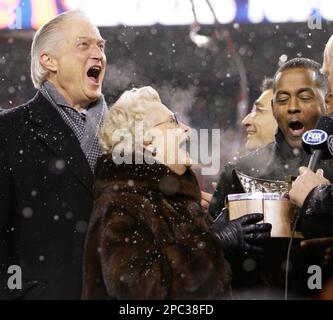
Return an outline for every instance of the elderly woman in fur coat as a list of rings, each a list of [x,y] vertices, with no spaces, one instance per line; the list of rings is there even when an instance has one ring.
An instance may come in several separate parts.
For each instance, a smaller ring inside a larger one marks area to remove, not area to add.
[[[180,147],[188,141],[189,127],[177,121],[175,115],[162,103],[156,91],[149,86],[125,92],[111,108],[101,131],[100,140],[105,153],[99,160],[96,167],[96,194],[94,208],[88,230],[85,249],[83,295],[85,299],[214,299],[230,297],[231,272],[229,264],[225,258],[223,248],[227,250],[238,249],[244,250],[250,248],[250,240],[269,236],[269,226],[265,224],[254,224],[263,218],[258,214],[252,214],[231,223],[226,221],[224,212],[214,223],[211,217],[200,206],[201,195],[199,186],[194,173],[190,170],[190,155]]]

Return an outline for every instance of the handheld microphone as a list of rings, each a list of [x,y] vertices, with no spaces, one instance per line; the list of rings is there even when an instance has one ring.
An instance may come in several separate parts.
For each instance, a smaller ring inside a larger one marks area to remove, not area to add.
[[[319,118],[316,124],[315,129],[305,132],[302,137],[302,142],[304,150],[309,154],[312,154],[308,165],[309,170],[315,171],[316,170],[321,159],[325,160],[333,158],[333,119],[327,116],[323,116]]]

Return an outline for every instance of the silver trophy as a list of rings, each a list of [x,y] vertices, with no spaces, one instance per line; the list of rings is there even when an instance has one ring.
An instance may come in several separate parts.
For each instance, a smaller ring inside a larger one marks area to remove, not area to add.
[[[240,184],[243,189],[244,193],[228,195],[228,200],[229,216],[230,220],[236,219],[246,214],[257,212],[264,214],[264,222],[268,222],[272,224],[271,237],[276,238],[283,238],[290,237],[292,233],[292,226],[297,213],[297,208],[289,201],[288,194],[291,184],[291,178],[290,182],[261,179],[249,176],[239,171],[234,170],[234,174],[237,177]],[[302,238],[302,235],[296,231],[295,238]]]
[[[281,195],[287,195],[289,190],[290,183],[283,181],[275,180],[261,179],[249,176],[239,171],[235,170],[234,171],[245,193],[255,193],[259,192],[266,193],[277,193]]]

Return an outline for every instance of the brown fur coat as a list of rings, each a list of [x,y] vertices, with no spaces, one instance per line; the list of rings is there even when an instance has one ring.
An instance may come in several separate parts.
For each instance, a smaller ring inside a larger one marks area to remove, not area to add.
[[[83,299],[214,299],[223,298],[229,295],[231,275],[229,264],[225,259],[221,246],[210,232],[209,227],[212,220],[200,205],[200,190],[194,174],[191,170],[187,170],[184,175],[180,176],[170,171],[166,166],[159,164],[125,165],[127,164],[116,165],[109,156],[103,156],[98,162],[96,172],[96,199],[86,239],[84,264]]]

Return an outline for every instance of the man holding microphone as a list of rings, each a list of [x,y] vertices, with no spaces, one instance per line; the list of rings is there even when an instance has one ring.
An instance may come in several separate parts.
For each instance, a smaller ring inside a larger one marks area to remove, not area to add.
[[[302,209],[301,224],[301,229],[304,224],[302,224],[313,216],[318,216],[325,221],[328,219],[332,222],[326,225],[325,226],[325,231],[322,235],[318,234],[317,236],[326,236],[328,235],[333,236],[333,188],[329,181],[324,176],[324,172],[320,169],[315,172],[305,167],[299,167],[299,176],[293,184],[292,188],[289,193],[290,200],[295,204]],[[333,87],[333,37],[332,35],[325,46],[323,64],[321,71],[323,74],[327,75],[329,82],[329,88],[330,92],[327,97],[327,99],[332,97]],[[303,230],[303,232],[307,233],[307,230]]]
[[[290,200],[301,209],[298,228],[307,239],[301,242],[301,246],[320,257],[321,262],[325,269],[323,273],[325,280],[332,275],[333,239],[333,187],[330,181],[324,177],[324,172],[321,168],[315,172],[305,167],[299,167],[299,175],[293,184],[289,194]],[[331,36],[326,45],[324,52],[323,66],[321,72],[327,76],[329,81],[329,86],[330,92],[328,97],[332,97],[333,87],[333,36]],[[333,281],[331,276],[331,280],[327,282],[319,296],[320,299],[333,299]]]

